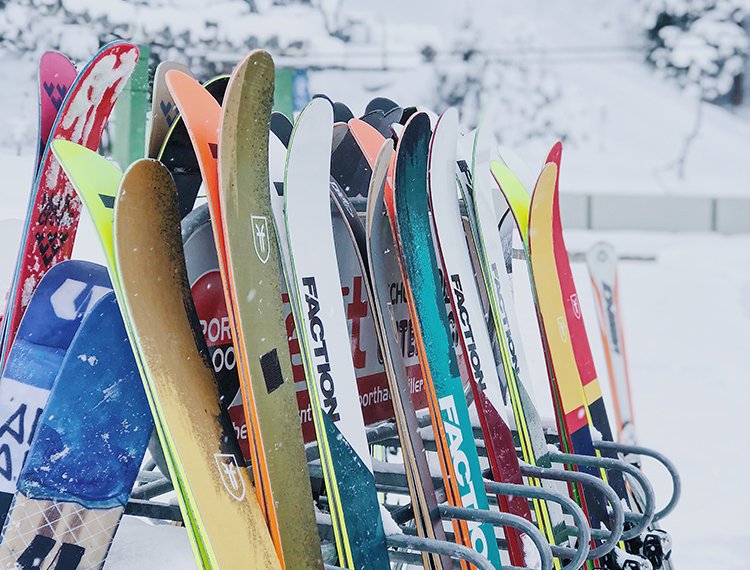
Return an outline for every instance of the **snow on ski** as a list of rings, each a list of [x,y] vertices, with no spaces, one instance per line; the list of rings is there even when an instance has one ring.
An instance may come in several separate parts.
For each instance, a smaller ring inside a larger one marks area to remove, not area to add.
[[[24,568],[38,566],[57,559],[57,567],[101,568],[105,561],[141,464],[153,426],[152,418],[130,344],[114,294],[111,291],[90,306],[62,362],[17,485],[17,491],[0,540],[0,565]]]
[[[71,257],[81,205],[70,183],[52,153],[48,144],[42,156],[38,173],[32,186],[22,240],[8,302],[3,320],[4,333],[0,369],[5,367],[9,350],[24,312],[37,285],[44,274],[55,264]],[[138,50],[133,44],[117,41],[106,45],[82,70],[67,92],[51,130],[49,140],[68,140],[94,149],[98,147],[105,125],[118,97],[137,62]]]

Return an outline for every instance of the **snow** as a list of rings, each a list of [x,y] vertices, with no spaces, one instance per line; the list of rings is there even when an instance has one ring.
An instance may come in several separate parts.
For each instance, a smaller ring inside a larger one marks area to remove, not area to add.
[[[655,254],[656,262],[620,262],[619,267],[619,291],[635,409],[635,421],[639,443],[665,453],[676,465],[682,477],[682,498],[675,512],[664,520],[661,526],[673,536],[675,566],[681,570],[712,568],[735,570],[747,568],[744,546],[750,539],[746,522],[750,491],[746,483],[750,460],[742,450],[750,397],[745,354],[750,333],[750,236],[727,237],[710,234],[680,234],[624,232],[567,232],[568,250],[582,251],[602,239],[613,243],[620,254]],[[526,350],[542,415],[551,418],[552,410],[543,358],[535,342],[539,336],[532,316],[525,269],[521,261],[514,262],[514,283]],[[573,271],[599,376],[607,399],[609,394],[606,367],[585,263],[573,263]],[[672,490],[668,475],[655,464],[646,460],[644,468],[654,487],[661,508]]]
[[[565,233],[569,250],[581,251],[601,240],[612,242],[620,254],[657,256],[654,262],[621,262],[619,266],[620,294],[635,407],[638,442],[662,451],[675,462],[683,478],[683,497],[676,511],[662,523],[674,539],[674,561],[679,570],[697,570],[720,567],[724,570],[738,570],[746,568],[744,547],[750,539],[745,521],[750,492],[744,477],[750,469],[750,459],[742,450],[750,392],[745,354],[750,333],[750,236],[722,236],[714,234],[678,234],[634,232],[596,232],[578,231]],[[108,567],[117,570],[148,565],[152,570],[194,568],[185,529],[151,524],[126,516],[113,546]],[[552,412],[543,359],[534,339],[538,338],[522,260],[515,260],[514,273],[517,307],[535,393],[543,415],[550,419]],[[608,390],[605,366],[587,272],[584,263],[572,264],[586,325],[605,394]],[[101,261],[100,246],[88,229],[79,233],[75,256]],[[657,466],[647,461],[644,467],[663,503],[670,492],[670,480]],[[18,212],[25,199],[21,191],[12,199],[4,199],[0,208],[0,220]],[[24,188],[31,168],[14,168],[20,177],[9,187]],[[13,248],[2,248],[0,268],[15,263]],[[0,154],[0,161],[11,172],[16,161]],[[86,228],[91,223],[84,214],[81,227]]]
[[[341,13],[335,14],[335,1],[322,0],[329,23],[342,24],[347,18],[374,21],[373,35],[366,25],[351,28],[360,43],[344,48],[340,41],[321,34],[324,16],[296,6],[278,7],[262,1],[262,15],[230,13],[230,2],[205,6],[196,0],[179,13],[149,9],[153,19],[139,26],[143,37],[171,34],[175,43],[182,37],[205,37],[204,15],[221,22],[220,48],[250,36],[279,47],[287,59],[298,53],[317,65],[352,66],[359,70],[310,70],[310,93],[323,92],[348,104],[356,114],[376,95],[386,95],[404,104],[432,106],[437,86],[436,69],[414,54],[423,45],[435,45],[446,58],[462,22],[471,16],[478,35],[462,41],[486,49],[507,64],[498,80],[511,88],[500,98],[496,122],[504,143],[532,167],[522,179],[531,181],[556,131],[567,134],[561,179],[563,193],[749,197],[750,193],[750,122],[722,108],[705,104],[702,124],[681,179],[670,168],[691,129],[696,99],[643,64],[632,1],[613,0],[604,6],[594,0],[543,1],[477,0],[458,2],[383,0],[377,3],[342,0]],[[635,408],[638,442],[666,453],[681,470],[684,494],[677,510],[662,523],[673,537],[675,566],[681,570],[739,570],[747,567],[745,551],[750,535],[746,522],[750,488],[745,481],[750,465],[742,440],[750,401],[746,354],[750,328],[750,236],[581,231],[565,233],[569,250],[582,251],[600,239],[612,242],[622,254],[656,255],[655,261],[620,263],[620,294]],[[1,55],[0,68],[11,78],[0,95],[4,112],[0,120],[0,162],[4,182],[0,195],[0,296],[15,263],[20,220],[24,219],[33,161],[36,95],[34,62],[24,57]],[[195,567],[185,529],[125,516],[110,553],[107,568],[189,569]],[[514,277],[519,315],[537,402],[548,422],[553,412],[523,263],[515,261]],[[606,371],[585,264],[573,264],[582,309],[602,385],[607,396]],[[83,213],[73,257],[103,262],[103,256],[89,217]],[[140,8],[123,1],[74,0],[95,14],[126,21]],[[92,55],[97,46],[83,25],[78,35],[72,27],[64,37],[66,50],[78,59]],[[644,467],[663,503],[670,492],[669,478],[650,461]],[[703,54],[686,45],[673,56],[687,64],[706,65]],[[518,94],[549,99],[537,115],[534,101]],[[711,23],[702,24],[705,37],[713,37],[717,30]],[[19,15],[11,4],[3,13],[7,20]],[[175,58],[192,48],[187,44],[173,49]]]

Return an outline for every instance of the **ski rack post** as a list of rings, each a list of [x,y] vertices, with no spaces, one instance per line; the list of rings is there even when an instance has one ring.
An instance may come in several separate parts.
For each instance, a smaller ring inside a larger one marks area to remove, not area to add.
[[[396,550],[389,550],[389,557],[392,561],[399,561],[400,555],[405,553],[397,549],[404,549],[419,552],[427,552],[449,557],[458,560],[462,560],[470,563],[480,570],[494,570],[492,563],[476,551],[468,547],[447,541],[442,541],[403,534],[391,534],[386,536],[387,546]],[[319,529],[323,529],[322,534],[328,534],[328,530],[331,526],[331,519],[329,514],[316,511],[316,519]],[[404,562],[420,565],[423,563],[420,555],[418,561],[409,559]],[[551,570],[551,566],[547,567],[543,566],[541,570]],[[324,541],[323,546],[325,558],[326,545]],[[335,550],[331,550],[331,555],[336,556]],[[509,570],[514,570],[513,567],[503,567]]]
[[[591,530],[584,512],[572,499],[555,491],[534,486],[524,486],[485,480],[485,489],[488,495],[498,494],[557,502],[574,520],[576,524],[573,528],[567,525],[566,531],[577,529],[578,545],[576,549],[550,544],[550,549],[553,556],[559,559],[566,559],[570,561],[560,570],[576,570],[581,567],[589,555],[590,549]]]
[[[521,473],[525,476],[577,484],[596,488],[600,493],[604,495],[610,505],[612,513],[612,529],[590,529],[590,537],[604,542],[590,551],[586,559],[597,559],[614,550],[624,533],[624,525],[626,518],[623,506],[614,490],[603,480],[592,475],[580,472],[526,465],[521,464]],[[566,531],[580,537],[578,528],[566,525]]]
[[[539,530],[534,524],[523,518],[509,513],[451,506],[445,504],[441,504],[437,506],[441,517],[451,519],[458,519],[472,522],[489,523],[496,527],[511,527],[522,531],[533,541],[538,551],[541,562],[541,570],[552,570],[553,558],[550,546]],[[503,567],[513,569],[512,565]]]
[[[542,565],[540,570],[552,570],[553,558],[550,546],[537,527],[525,519],[512,514],[496,511],[487,511],[439,504],[437,509],[442,519],[457,519],[469,521],[489,523],[496,527],[510,527],[521,531],[529,537],[537,548]],[[457,547],[467,548],[449,541],[438,541],[415,536],[409,536],[409,548],[416,550],[466,559],[462,556],[452,554]],[[322,467],[317,459],[308,463],[310,475],[315,478],[322,478]],[[399,484],[393,487],[401,494],[408,495],[405,480],[405,472],[395,474],[404,478],[403,485]],[[329,515],[321,513],[316,513],[319,525],[330,526]],[[379,470],[375,466],[376,485],[379,474],[394,475],[393,471],[384,472]],[[391,539],[398,535],[388,535],[387,540],[390,546]],[[466,549],[472,553],[479,556],[473,549]],[[509,570],[513,570],[513,566],[503,566]],[[449,550],[434,550],[434,548],[446,548]],[[442,480],[436,479],[436,483],[440,484]],[[398,464],[392,465],[398,469]]]
[[[634,526],[622,533],[622,540],[628,540],[638,537],[648,526],[651,522],[655,512],[655,498],[653,488],[648,480],[639,469],[624,461],[610,458],[576,455],[558,452],[552,452],[546,455],[553,462],[577,466],[585,466],[610,470],[618,470],[629,475],[638,482],[644,494],[646,503],[643,514],[637,514],[630,512],[625,514],[625,520]]]
[[[679,501],[682,488],[680,475],[672,461],[663,454],[653,449],[637,445],[632,445],[606,441],[595,441],[593,446],[597,449],[614,451],[625,456],[631,454],[639,456],[646,456],[654,459],[666,469],[670,476],[672,481],[672,493],[668,502],[663,508],[654,513],[652,521],[655,522],[660,520],[672,512]]]

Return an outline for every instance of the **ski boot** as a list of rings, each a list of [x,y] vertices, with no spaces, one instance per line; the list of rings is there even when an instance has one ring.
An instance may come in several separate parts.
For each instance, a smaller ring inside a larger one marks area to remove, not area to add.
[[[615,567],[621,570],[654,570],[650,561],[638,555],[628,553],[616,547],[612,554],[615,561]]]
[[[659,529],[650,529],[643,538],[642,555],[649,560],[655,569],[662,568],[664,561],[669,559],[672,549],[672,540],[670,535],[666,531]]]

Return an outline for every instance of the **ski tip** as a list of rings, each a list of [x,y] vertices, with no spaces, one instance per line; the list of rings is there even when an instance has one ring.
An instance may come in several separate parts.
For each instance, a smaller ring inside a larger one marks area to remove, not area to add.
[[[385,97],[375,97],[368,103],[363,114],[366,115],[376,110],[380,110],[385,114],[389,112],[398,107],[397,103],[390,99]]]
[[[429,140],[432,134],[430,117],[424,112],[418,112],[412,116],[406,124],[400,138],[396,151],[397,156],[396,161],[396,179],[399,179],[401,170],[406,163],[420,158],[417,154],[427,150],[429,146]]]
[[[436,120],[433,127],[434,132],[433,136],[439,131],[448,131],[451,135],[455,142],[458,136],[459,124],[459,118],[457,109],[454,107],[450,107],[444,111]]]
[[[239,63],[235,68],[230,77],[230,82],[236,77],[246,74],[251,69],[258,67],[262,67],[267,72],[274,73],[275,69],[275,65],[272,56],[266,51],[262,49],[254,49],[247,54]]]
[[[168,69],[165,75],[165,79],[169,89],[175,96],[174,89],[184,86],[189,86],[195,83],[200,85],[195,79],[183,71],[176,69]]]
[[[348,123],[349,129],[353,136],[357,144],[364,155],[370,167],[372,168],[377,158],[377,154],[386,138],[374,127],[361,119],[353,118]]]
[[[68,162],[80,157],[84,157],[88,154],[98,154],[85,147],[70,141],[61,139],[57,139],[52,142],[51,148],[58,161],[62,163]]]
[[[65,171],[69,178],[73,179],[72,173],[83,174],[87,172],[96,172],[98,176],[101,175],[109,176],[111,174],[117,177],[121,176],[121,170],[115,163],[98,154],[98,153],[83,146],[66,140],[57,139],[52,142],[51,148],[54,155]]]
[[[345,123],[354,117],[352,111],[342,102],[337,101],[333,103],[334,115],[334,122],[340,122]]]
[[[545,164],[550,163],[555,163],[559,169],[560,168],[562,151],[562,142],[557,140],[553,145],[548,153]]]
[[[440,169],[440,174],[441,178],[446,173],[443,167],[448,168],[455,178],[456,151],[459,126],[458,115],[456,108],[450,107],[438,118],[434,126],[430,148],[430,158],[429,175],[431,182],[436,173],[436,169]],[[433,160],[437,157],[442,157],[446,160],[441,164],[437,163],[433,164]],[[436,188],[444,186],[439,184]]]
[[[293,127],[293,123],[287,116],[280,112],[274,111],[271,116],[271,121],[270,125],[271,131],[281,142],[286,147],[288,147]]]
[[[326,97],[314,97],[302,110],[299,115],[295,124],[295,128],[304,114],[306,119],[308,119],[314,116],[320,120],[324,121],[332,126],[334,121],[333,103]]]

